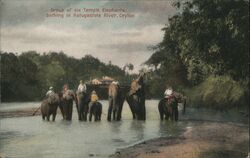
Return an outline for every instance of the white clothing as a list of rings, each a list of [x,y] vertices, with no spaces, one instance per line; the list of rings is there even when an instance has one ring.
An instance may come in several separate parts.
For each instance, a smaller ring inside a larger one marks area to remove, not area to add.
[[[171,89],[166,89],[166,91],[164,93],[165,98],[173,94],[173,90]]]
[[[87,93],[86,92],[87,89],[85,84],[79,84],[78,89],[78,90],[76,91],[81,92]]]
[[[46,94],[47,97],[49,97],[55,94],[56,93],[52,90],[49,90]]]

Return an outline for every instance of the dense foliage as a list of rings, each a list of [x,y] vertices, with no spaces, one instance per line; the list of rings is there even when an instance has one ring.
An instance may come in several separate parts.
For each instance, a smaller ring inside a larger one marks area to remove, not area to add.
[[[169,19],[169,24],[163,30],[165,34],[162,42],[155,46],[154,53],[146,62],[147,65],[154,67],[154,71],[151,71],[150,76],[152,76],[151,83],[154,87],[151,91],[158,91],[154,88],[157,87],[159,93],[163,93],[164,88],[159,88],[163,85],[169,84],[181,91],[185,91],[195,103],[199,100],[199,104],[206,105],[204,104],[215,105],[236,104],[242,99],[246,101],[243,104],[247,105],[249,92],[248,87],[248,79],[249,71],[248,67],[249,55],[249,1],[243,0],[191,0],[189,1],[183,1],[175,2],[174,5],[179,11],[178,13]],[[192,92],[199,91],[196,93]]]
[[[1,101],[16,101],[35,100],[39,100],[44,97],[46,92],[50,86],[54,87],[56,91],[60,91],[65,83],[68,83],[72,89],[76,89],[80,80],[88,81],[94,78],[100,78],[103,76],[108,76],[113,77],[119,81],[124,82],[129,78],[122,69],[117,66],[110,64],[106,64],[91,56],[87,55],[80,59],[76,59],[68,56],[61,52],[60,53],[52,52],[45,54],[41,55],[33,51],[29,51],[21,54],[22,55],[16,55],[12,53],[1,53]]]

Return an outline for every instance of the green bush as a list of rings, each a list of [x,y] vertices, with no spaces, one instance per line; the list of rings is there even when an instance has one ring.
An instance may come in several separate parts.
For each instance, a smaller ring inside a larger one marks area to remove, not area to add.
[[[248,99],[249,90],[247,84],[248,86],[248,81],[237,81],[239,82],[234,81],[231,77],[227,76],[210,76],[200,84],[188,90],[186,89],[186,94],[189,98],[190,105],[200,107],[209,107],[213,108],[222,109],[237,107],[248,106]]]

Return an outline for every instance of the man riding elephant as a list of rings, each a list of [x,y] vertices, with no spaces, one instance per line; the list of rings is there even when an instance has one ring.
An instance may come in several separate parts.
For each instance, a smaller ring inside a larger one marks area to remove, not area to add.
[[[178,102],[177,98],[174,94],[172,87],[168,87],[164,93],[165,96],[164,99],[160,100],[159,105],[158,103],[158,108],[160,115],[161,120],[163,120],[164,115],[165,115],[165,119],[168,120],[169,118],[171,118],[169,119],[173,121],[173,120],[178,121]]]
[[[50,86],[49,89],[46,94],[46,98],[47,98],[55,94],[54,90],[52,86]]]
[[[78,119],[81,120],[87,121],[88,105],[90,101],[90,99],[86,92],[87,91],[87,87],[86,86],[83,82],[82,80],[81,80],[77,90],[77,94],[78,106]]]
[[[134,119],[142,120],[146,120],[146,116],[145,99],[145,87],[143,79],[144,73],[143,73],[138,77],[139,78],[135,80],[131,83],[131,87],[130,90],[126,99],[130,107]]]
[[[72,120],[73,105],[73,101],[75,101],[77,110],[78,112],[78,104],[77,99],[75,93],[71,90],[69,88],[67,84],[65,84],[63,88],[62,100],[62,104],[64,115],[63,113],[64,119],[68,120]]]
[[[50,96],[43,100],[40,108],[41,108],[42,119],[45,120],[46,117],[47,121],[51,120],[50,119],[51,114],[52,115],[52,119],[54,122],[56,117],[57,111],[57,109],[60,103],[60,99],[58,94],[54,93],[52,94],[50,94]]]

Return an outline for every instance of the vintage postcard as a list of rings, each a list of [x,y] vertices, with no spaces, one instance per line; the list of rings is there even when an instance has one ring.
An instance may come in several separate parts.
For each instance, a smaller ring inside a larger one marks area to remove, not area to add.
[[[0,0],[0,30],[1,80],[0,129],[0,158],[124,158],[249,158],[249,0],[35,0]]]

